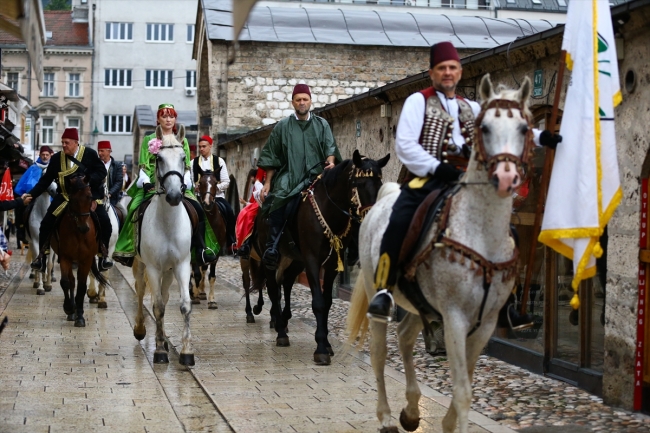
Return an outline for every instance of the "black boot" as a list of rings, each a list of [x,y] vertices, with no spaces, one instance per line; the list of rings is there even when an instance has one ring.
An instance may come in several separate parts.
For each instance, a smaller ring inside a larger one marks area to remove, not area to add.
[[[200,265],[211,263],[217,260],[217,256],[213,250],[207,248],[205,244],[205,221],[198,222],[197,228],[194,233],[194,239],[195,257],[199,264]]]
[[[279,241],[283,230],[283,226],[279,225],[272,224],[269,218],[269,230],[267,236],[266,249],[263,255],[262,259],[267,269],[272,270],[276,270],[279,261],[280,255],[278,248]]]
[[[101,257],[99,260],[99,270],[102,271],[106,271],[112,268],[114,264],[108,257]]]
[[[244,260],[248,260],[250,257],[250,241],[251,237],[248,237],[237,250],[237,256]]]
[[[368,307],[367,315],[369,319],[381,322],[386,323],[391,321],[391,312],[394,302],[391,291],[384,289],[379,289],[372,299]]]
[[[31,269],[44,273],[47,271],[47,254],[45,254],[42,250],[38,255],[32,262],[30,265]]]

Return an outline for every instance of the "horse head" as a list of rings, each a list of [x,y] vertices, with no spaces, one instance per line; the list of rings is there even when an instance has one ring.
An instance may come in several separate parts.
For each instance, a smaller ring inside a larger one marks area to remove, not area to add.
[[[163,135],[160,125],[156,129],[156,136],[162,143],[156,156],[156,170],[157,186],[163,190],[166,196],[166,201],[172,206],[176,206],[180,204],[186,188],[184,183],[185,161],[186,156],[184,151],[183,142],[185,135],[185,129],[183,125],[179,125],[177,135]]]
[[[379,190],[382,185],[382,168],[386,166],[390,158],[390,153],[378,160],[374,160],[361,155],[358,150],[354,150],[352,161],[354,165],[350,175],[353,187],[356,191],[357,211],[358,215],[361,219],[376,202]]]
[[[477,169],[481,170],[481,164],[487,171],[489,181],[495,185],[498,195],[503,198],[511,196],[514,189],[521,185],[525,173],[525,169],[534,147],[532,136],[531,114],[528,108],[528,99],[531,93],[531,84],[529,78],[525,78],[519,90],[506,89],[500,86],[495,90],[491,82],[488,73],[482,78],[479,88],[482,101],[481,112],[476,120],[476,140],[472,156],[478,163]],[[468,171],[468,175],[474,170],[471,162]]]
[[[90,180],[88,175],[80,174],[75,174],[66,180],[66,189],[68,192],[69,202],[68,206],[69,212],[74,220],[78,230],[83,234],[87,233],[90,228],[88,221],[92,206],[93,200],[90,185]]]
[[[214,206],[215,202],[215,197],[217,192],[217,188],[218,180],[214,173],[209,170],[201,172],[198,184],[198,193],[200,201],[205,209],[210,209]]]

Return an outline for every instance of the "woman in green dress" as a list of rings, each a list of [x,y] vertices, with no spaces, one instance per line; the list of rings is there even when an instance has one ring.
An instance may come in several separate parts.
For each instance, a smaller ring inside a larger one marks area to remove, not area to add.
[[[113,258],[120,263],[127,266],[132,266],[136,253],[135,249],[136,237],[135,225],[133,221],[135,211],[144,200],[150,198],[155,192],[155,163],[156,155],[149,151],[149,142],[156,138],[155,133],[144,137],[140,150],[139,165],[140,169],[138,180],[126,192],[132,199],[128,207],[128,214],[117,242]],[[185,155],[185,165],[184,182],[187,188],[185,194],[199,215],[199,223],[192,240],[193,256],[200,265],[215,261],[220,247],[210,226],[206,224],[204,211],[193,193],[193,187],[190,169],[190,152],[187,139],[183,139],[183,144]],[[157,123],[161,126],[163,135],[177,134],[176,124],[177,114],[172,104],[162,104],[158,107],[157,118]]]

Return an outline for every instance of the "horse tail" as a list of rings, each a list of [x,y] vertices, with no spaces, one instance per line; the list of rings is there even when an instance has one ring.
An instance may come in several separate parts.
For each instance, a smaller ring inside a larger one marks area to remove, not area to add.
[[[398,183],[394,182],[388,182],[384,184],[383,184],[380,189],[378,193],[377,200],[378,201],[384,197],[396,192],[400,192],[400,186]]]
[[[112,287],[109,282],[101,273],[98,268],[95,258],[93,258],[91,267],[91,271],[93,276],[98,283],[102,285]]]
[[[362,348],[368,330],[369,322],[366,315],[368,307],[368,298],[365,289],[365,280],[362,272],[357,278],[353,291],[347,319],[347,325],[346,329],[348,336],[346,344],[353,347],[359,335],[358,349]]]

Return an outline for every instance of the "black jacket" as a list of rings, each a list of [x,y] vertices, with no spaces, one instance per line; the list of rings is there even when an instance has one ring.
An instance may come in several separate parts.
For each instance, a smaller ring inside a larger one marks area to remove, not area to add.
[[[77,169],[69,174],[84,173],[90,177],[90,186],[93,199],[104,199],[104,191],[103,184],[108,172],[96,151],[87,147],[81,146],[77,158],[81,155],[80,162],[82,166],[75,168]],[[38,197],[44,192],[53,181],[57,182],[57,193],[61,195],[63,191],[59,179],[59,174],[61,171],[61,159],[64,152],[57,152],[52,157],[45,172],[39,181],[32,189],[29,193],[32,197]]]
[[[201,156],[199,156],[193,159],[193,181],[195,185],[204,171],[200,166],[200,162]],[[211,171],[216,175],[219,180],[220,177],[221,166],[218,165],[219,157],[213,155],[213,166]]]
[[[117,204],[120,197],[120,193],[122,188],[123,179],[122,164],[116,163],[113,157],[110,157],[111,161],[110,167],[107,176],[108,191],[111,197],[110,201],[113,205]]]
[[[17,197],[13,200],[0,201],[0,211],[7,211],[13,209],[14,209],[19,206],[23,206],[23,202],[22,198],[18,197]]]

